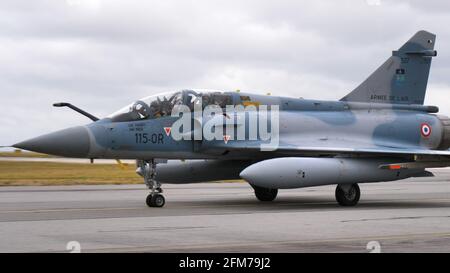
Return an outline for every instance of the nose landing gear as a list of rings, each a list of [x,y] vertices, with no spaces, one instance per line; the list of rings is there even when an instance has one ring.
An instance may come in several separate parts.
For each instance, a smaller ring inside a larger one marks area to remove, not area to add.
[[[147,196],[146,201],[147,206],[152,207],[163,207],[165,203],[165,199],[163,195],[156,193],[152,194],[152,193]]]
[[[137,167],[136,173],[140,175],[144,178],[144,182],[150,190],[150,194],[146,197],[146,204],[150,207],[163,207],[165,203],[165,197],[161,194],[163,191],[161,185],[155,178],[156,174],[156,163],[154,159],[150,160],[137,160]]]

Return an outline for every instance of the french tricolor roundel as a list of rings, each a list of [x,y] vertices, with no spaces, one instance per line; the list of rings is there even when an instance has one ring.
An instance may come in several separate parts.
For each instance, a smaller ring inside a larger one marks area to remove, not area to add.
[[[430,136],[431,132],[432,131],[431,126],[426,123],[422,123],[421,126],[421,133],[423,137],[426,137]]]

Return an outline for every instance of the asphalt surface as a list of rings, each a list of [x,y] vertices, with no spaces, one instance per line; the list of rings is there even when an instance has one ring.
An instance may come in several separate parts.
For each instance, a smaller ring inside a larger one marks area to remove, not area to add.
[[[269,203],[262,203],[256,200],[250,187],[243,183],[218,183],[183,185],[164,185],[166,202],[165,208],[148,208],[144,202],[147,192],[144,185],[108,186],[72,186],[0,187],[0,252],[67,252],[66,248],[69,241],[78,241],[82,252],[368,252],[366,244],[375,240],[380,246],[381,252],[450,252],[450,169],[436,171],[436,178],[417,178],[394,182],[360,185],[362,193],[360,204],[352,208],[339,207],[334,200],[334,186],[288,190],[281,190],[276,201]]]

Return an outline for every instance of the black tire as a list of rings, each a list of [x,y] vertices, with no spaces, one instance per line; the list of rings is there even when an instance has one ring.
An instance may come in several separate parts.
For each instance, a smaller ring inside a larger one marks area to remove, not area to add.
[[[165,204],[165,199],[163,195],[159,194],[149,194],[146,199],[146,202],[147,206],[152,207],[163,207]]]
[[[360,189],[357,183],[351,185],[349,190],[348,191],[348,192],[344,191],[340,185],[337,185],[335,193],[336,200],[340,206],[354,206],[359,202],[360,196]]]
[[[149,194],[146,199],[146,203],[148,207],[153,207],[151,200],[152,198],[152,196],[153,195]]]
[[[278,189],[270,189],[261,187],[253,186],[252,186],[254,189],[255,195],[259,201],[268,202],[272,201],[277,197]]]

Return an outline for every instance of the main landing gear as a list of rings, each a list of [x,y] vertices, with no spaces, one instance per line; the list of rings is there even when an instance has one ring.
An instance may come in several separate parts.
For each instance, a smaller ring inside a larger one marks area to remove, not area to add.
[[[278,192],[278,189],[272,189],[260,187],[252,185],[251,185],[253,188],[256,196],[258,200],[265,202],[273,201],[276,197]]]
[[[137,163],[137,168],[136,172],[144,178],[144,182],[150,190],[150,194],[146,197],[146,204],[150,207],[163,207],[165,203],[165,197],[161,194],[163,191],[161,185],[155,178],[156,174],[156,162],[153,160],[138,160]]]
[[[335,194],[336,200],[340,206],[355,206],[359,202],[360,196],[360,189],[357,183],[353,184],[338,184],[336,188]],[[253,185],[250,185],[254,188],[255,195],[259,201],[267,202],[272,201],[277,197],[278,189],[273,189],[265,188]]]
[[[335,195],[336,200],[340,206],[355,206],[358,202],[360,198],[360,189],[357,183],[353,184],[338,184],[336,188]]]

